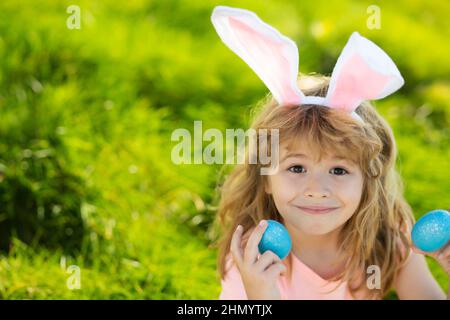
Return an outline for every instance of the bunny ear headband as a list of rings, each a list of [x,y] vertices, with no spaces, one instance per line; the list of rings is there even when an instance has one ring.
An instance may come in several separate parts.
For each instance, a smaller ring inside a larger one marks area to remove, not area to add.
[[[213,11],[211,18],[212,23],[223,42],[234,52],[249,65],[270,90],[273,96],[280,105],[296,105],[315,104],[344,110],[359,120],[363,121],[354,111],[362,101],[367,100],[381,99],[398,90],[404,83],[402,76],[391,58],[379,47],[369,40],[363,37],[357,32],[353,32],[339,57],[332,73],[326,97],[312,96],[305,96],[297,85],[297,79],[299,59],[298,49],[294,41],[283,35],[277,30],[264,22],[254,13],[248,10],[223,6],[216,6]]]

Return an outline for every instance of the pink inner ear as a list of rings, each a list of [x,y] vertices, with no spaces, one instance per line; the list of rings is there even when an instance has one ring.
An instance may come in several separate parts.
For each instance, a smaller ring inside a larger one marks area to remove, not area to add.
[[[389,77],[379,73],[371,68],[363,59],[359,54],[355,53],[345,62],[336,81],[336,87],[330,98],[330,106],[336,108],[341,108],[348,112],[352,112],[362,100],[368,100],[376,98],[383,90],[392,77]]]
[[[290,64],[283,52],[286,45],[282,42],[271,38],[251,28],[251,27],[235,18],[229,16],[229,22],[236,36],[249,55],[253,63],[252,68],[265,83],[270,90],[276,90],[281,96],[282,104],[300,104],[300,98],[297,92],[292,88],[291,81],[292,73]]]

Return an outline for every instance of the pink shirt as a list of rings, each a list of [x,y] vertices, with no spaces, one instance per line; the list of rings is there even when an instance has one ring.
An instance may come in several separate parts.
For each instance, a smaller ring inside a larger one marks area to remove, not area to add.
[[[329,282],[322,278],[311,269],[299,260],[295,255],[291,253],[292,257],[292,279],[290,282],[287,276],[280,276],[277,281],[281,296],[281,299],[288,300],[300,300],[307,299],[322,300],[326,299],[333,300],[351,300],[355,299],[351,294],[346,281],[340,285],[333,291],[326,293],[337,286],[338,282]],[[230,255],[227,257],[227,273],[224,279],[221,280],[222,290],[219,296],[219,300],[247,300],[246,292],[238,269]],[[231,262],[232,264],[231,269],[228,269]]]

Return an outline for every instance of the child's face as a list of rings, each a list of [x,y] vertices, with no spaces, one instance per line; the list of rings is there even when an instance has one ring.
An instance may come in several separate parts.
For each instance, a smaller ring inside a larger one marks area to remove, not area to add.
[[[328,233],[342,226],[355,212],[360,202],[363,185],[363,178],[361,170],[357,164],[345,159],[333,159],[333,156],[323,157],[320,162],[314,162],[309,148],[305,145],[300,145],[289,152],[286,148],[280,147],[280,161],[278,171],[273,175],[269,175],[266,187],[266,192],[272,194],[276,207],[286,223],[307,234],[319,235]],[[301,207],[321,206],[335,209],[327,212],[310,211]]]

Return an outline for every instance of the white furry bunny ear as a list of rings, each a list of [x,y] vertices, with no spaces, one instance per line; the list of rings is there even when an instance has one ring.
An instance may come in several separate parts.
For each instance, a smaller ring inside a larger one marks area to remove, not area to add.
[[[369,40],[361,36],[358,32],[354,32],[351,36],[338,59],[333,71],[330,81],[329,89],[324,103],[329,107],[343,109],[350,113],[354,111],[362,101],[367,100],[381,99],[396,91],[404,84],[404,80],[396,66],[389,56],[379,47]]]
[[[280,105],[291,105],[300,104],[304,96],[297,86],[298,63],[299,63],[298,49],[295,42],[283,35],[277,30],[264,22],[254,13],[248,10],[223,6],[216,6],[212,12],[211,20],[218,34],[224,43],[234,52],[249,65],[269,89],[274,97]]]

